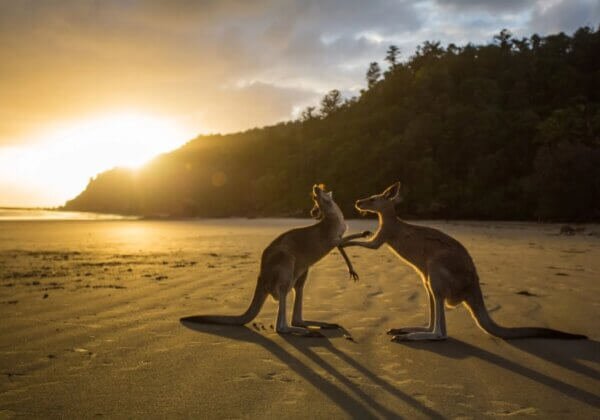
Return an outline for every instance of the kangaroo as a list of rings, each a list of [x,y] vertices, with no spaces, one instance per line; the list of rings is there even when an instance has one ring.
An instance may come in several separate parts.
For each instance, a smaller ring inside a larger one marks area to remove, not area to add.
[[[436,229],[408,224],[398,218],[395,211],[396,205],[402,201],[400,193],[400,182],[387,188],[383,193],[356,201],[355,207],[362,213],[377,213],[379,220],[378,231],[367,241],[348,241],[341,246],[359,246],[371,249],[377,249],[385,243],[399,258],[413,268],[421,278],[429,296],[430,318],[429,327],[410,327],[391,329],[387,333],[394,336],[392,341],[429,340],[442,340],[447,339],[444,304],[452,308],[462,302],[469,310],[479,327],[489,334],[505,339],[536,337],[571,339],[587,339],[584,335],[572,334],[551,329],[527,327],[511,328],[500,326],[492,320],[486,309],[475,266],[468,252],[460,242]]]
[[[324,322],[303,320],[302,308],[303,290],[310,267],[329,253],[334,247],[338,247],[347,265],[350,276],[356,281],[358,277],[341,245],[344,241],[369,236],[369,231],[341,238],[347,229],[341,210],[333,200],[331,192],[325,192],[322,185],[314,185],[312,191],[313,206],[311,216],[320,221],[310,226],[289,230],[278,237],[263,251],[257,283],[253,298],[247,310],[239,316],[205,315],[186,317],[183,321],[202,323],[236,325],[243,325],[253,320],[261,309],[268,295],[272,296],[279,304],[275,330],[280,334],[292,334],[311,337],[323,337],[319,331],[308,329],[309,325],[325,329],[341,327],[339,325]],[[286,297],[293,287],[295,296],[291,326],[287,324],[286,311]]]

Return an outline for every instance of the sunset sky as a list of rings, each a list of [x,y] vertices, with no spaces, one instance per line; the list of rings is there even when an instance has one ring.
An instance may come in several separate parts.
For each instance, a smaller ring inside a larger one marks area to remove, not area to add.
[[[597,26],[600,22],[600,3],[596,0],[493,0],[364,1],[356,0],[304,1],[133,1],[58,1],[0,0],[0,206],[55,206],[74,196],[84,188],[90,176],[116,165],[136,167],[158,153],[174,149],[199,133],[232,132],[294,118],[303,107],[317,104],[324,93],[336,87],[350,97],[366,86],[364,76],[369,61],[382,61],[389,44],[398,44],[405,58],[413,53],[416,45],[426,40],[439,40],[443,44],[486,43],[504,27],[516,36],[543,35],[559,31],[570,33],[582,25]]]

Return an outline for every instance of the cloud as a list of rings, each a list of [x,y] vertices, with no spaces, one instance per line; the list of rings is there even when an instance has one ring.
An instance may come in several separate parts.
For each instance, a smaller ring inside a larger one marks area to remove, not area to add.
[[[543,35],[564,31],[563,32],[571,33],[578,28],[585,25],[595,28],[600,24],[600,3],[596,0],[583,0],[577,1],[559,0],[554,1],[538,2],[533,9],[530,24],[531,30]]]
[[[387,47],[392,42],[400,47],[404,58],[410,56],[416,46],[426,40],[439,40],[443,43],[487,42],[504,27],[524,36],[532,33],[574,29],[581,24],[594,24],[600,20],[597,2],[590,0],[571,1],[497,0],[377,0],[366,2],[359,0],[254,0],[158,1],[82,0],[0,1],[0,146],[25,141],[55,121],[78,119],[120,107],[163,114],[190,124],[198,131],[227,132],[273,123],[289,117],[293,109],[311,102],[316,103],[324,93],[334,88],[347,92],[356,92],[365,85],[364,74],[370,61],[382,61]],[[250,102],[251,111],[243,111]]]
[[[272,120],[277,121],[284,121],[292,115],[295,105],[303,103],[317,101],[318,95],[313,91],[293,88],[281,87],[260,82],[253,82],[248,84],[220,88],[218,94],[214,94],[215,100],[210,107],[205,107],[196,110],[197,116],[201,121],[211,121],[215,124],[227,124],[233,115],[239,130],[256,127],[258,121]],[[226,121],[219,121],[226,118]]]
[[[304,101],[309,97],[315,97],[334,87],[349,88],[362,82],[358,69],[383,50],[356,34],[368,31],[387,34],[418,29],[420,21],[411,2],[383,0],[366,4],[358,0],[340,1],[169,1],[48,1],[24,1],[0,3],[0,61],[2,68],[0,111],[0,144],[22,141],[23,134],[61,119],[72,119],[117,107],[134,108],[189,118],[190,110],[201,109],[211,118],[196,122],[199,131],[230,131],[272,123],[289,116],[290,104],[280,107],[271,106],[276,91],[290,93],[290,99]],[[224,88],[239,82],[256,83],[252,89],[255,121],[225,112],[225,106],[220,106],[222,113],[217,112],[215,104],[241,97]],[[274,90],[256,88],[268,85],[280,86]]]
[[[436,4],[443,7],[448,7],[463,11],[476,9],[480,11],[483,10],[490,12],[499,12],[512,13],[524,10],[532,6],[536,0],[456,0],[435,0]]]

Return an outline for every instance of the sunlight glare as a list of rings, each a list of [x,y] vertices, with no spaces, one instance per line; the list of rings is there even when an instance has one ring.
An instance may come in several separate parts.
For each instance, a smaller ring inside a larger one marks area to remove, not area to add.
[[[192,132],[168,118],[132,112],[120,112],[60,125],[47,132],[35,137],[24,145],[0,149],[0,182],[29,189],[35,188],[36,202],[42,205],[61,205],[66,200],[74,197],[85,188],[89,179],[99,173],[117,166],[134,169],[139,168],[157,155],[175,149],[191,139]],[[31,205],[24,202],[18,205]]]

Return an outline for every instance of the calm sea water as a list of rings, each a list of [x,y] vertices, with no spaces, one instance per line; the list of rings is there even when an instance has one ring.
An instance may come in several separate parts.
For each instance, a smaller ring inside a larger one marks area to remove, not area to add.
[[[111,220],[132,219],[136,219],[136,217],[109,214],[104,214],[85,212],[59,211],[38,209],[0,208],[0,221],[33,221],[38,220],[42,221],[57,220]]]

